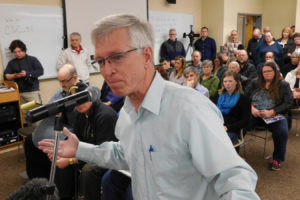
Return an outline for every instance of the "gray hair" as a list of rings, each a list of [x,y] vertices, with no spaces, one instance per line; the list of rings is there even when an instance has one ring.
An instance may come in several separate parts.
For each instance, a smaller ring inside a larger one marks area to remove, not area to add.
[[[204,60],[202,64],[202,66],[206,66],[207,65],[213,67],[213,64],[211,60]]]
[[[232,61],[228,64],[234,64],[232,65],[236,68],[240,68],[240,66],[238,62],[236,61]]]
[[[196,75],[199,75],[200,73],[197,68],[196,68],[192,66],[187,68],[186,68],[183,73],[185,77],[188,73],[192,72]]]
[[[169,33],[172,31],[176,31],[176,29],[175,28],[171,28],[170,30],[169,28]]]
[[[91,33],[91,35],[92,43],[95,45],[97,39],[101,37],[106,36],[111,32],[118,29],[123,28],[128,28],[128,32],[130,39],[130,45],[134,48],[143,48],[147,46],[154,47],[154,34],[153,32],[152,27],[148,22],[140,20],[137,16],[130,14],[119,14],[115,15],[111,15],[103,18],[96,22],[96,23]]]
[[[81,36],[78,32],[74,32],[70,34],[70,38],[73,36],[78,36],[81,40]]]

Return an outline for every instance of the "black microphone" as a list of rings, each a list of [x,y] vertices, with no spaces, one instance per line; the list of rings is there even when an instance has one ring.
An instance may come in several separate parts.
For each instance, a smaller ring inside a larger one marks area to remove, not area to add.
[[[87,89],[72,95],[63,98],[50,103],[36,108],[31,110],[28,113],[27,111],[27,115],[26,119],[32,123],[36,122],[47,117],[57,114],[64,111],[65,109],[77,106],[78,105],[85,103],[89,101],[93,101],[98,97],[96,96],[93,89],[89,87]]]

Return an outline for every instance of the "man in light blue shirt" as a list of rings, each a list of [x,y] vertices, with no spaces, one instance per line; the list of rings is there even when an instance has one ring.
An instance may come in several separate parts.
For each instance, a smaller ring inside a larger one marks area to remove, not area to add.
[[[187,84],[186,85],[191,88],[193,88],[201,93],[205,96],[209,98],[209,92],[207,88],[203,86],[199,83],[200,74],[198,70],[196,68],[192,67],[189,67],[185,69],[183,73],[184,73],[184,76],[186,79]]]
[[[259,198],[255,192],[257,176],[253,169],[236,153],[229,138],[223,128],[223,118],[217,107],[208,99],[195,90],[163,80],[160,75],[156,73],[152,63],[153,57],[153,46],[154,40],[151,25],[140,20],[135,16],[126,14],[120,14],[106,17],[99,21],[92,32],[92,39],[95,45],[95,56],[100,66],[101,72],[105,80],[116,96],[127,96],[116,126],[115,134],[120,142],[107,142],[97,146],[80,142],[75,135],[64,129],[64,133],[69,139],[59,143],[59,156],[66,157],[74,156],[78,159],[96,164],[106,168],[130,170],[131,174],[134,199],[144,200],[175,199],[197,200],[204,199],[210,200],[219,199],[248,199],[254,200]],[[53,153],[54,140],[44,140],[39,143],[39,148],[48,153]]]

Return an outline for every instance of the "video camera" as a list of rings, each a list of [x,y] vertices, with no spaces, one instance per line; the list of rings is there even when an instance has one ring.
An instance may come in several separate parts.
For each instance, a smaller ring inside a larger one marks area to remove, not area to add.
[[[190,33],[186,34],[186,33],[183,34],[183,38],[186,38],[188,35],[190,42],[191,46],[193,42],[195,37],[200,37],[200,34],[198,34],[194,33],[193,29],[193,25],[190,25],[191,31],[190,29]]]

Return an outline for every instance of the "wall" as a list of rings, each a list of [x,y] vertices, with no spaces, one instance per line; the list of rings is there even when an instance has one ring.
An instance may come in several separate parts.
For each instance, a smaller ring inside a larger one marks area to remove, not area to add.
[[[263,12],[262,23],[262,27],[269,26],[270,26],[272,31],[275,38],[280,38],[281,36],[281,32],[284,27],[289,27],[293,25],[295,25],[296,15],[296,6],[297,0],[264,0],[263,3]]]
[[[238,13],[247,14],[263,14],[263,2],[264,0],[236,0],[224,0],[224,16],[223,21],[224,27],[222,39],[223,39],[222,44],[223,45],[227,40],[230,34],[230,33],[233,29],[237,29],[237,19]]]
[[[295,19],[296,17],[295,24],[296,32],[300,32],[300,0],[297,0],[296,4],[298,4],[294,7],[296,7],[296,16]]]
[[[166,0],[148,0],[149,4],[149,10],[152,11],[171,12],[186,13],[193,14],[194,16],[194,30],[195,34],[200,32],[202,20],[201,15],[202,0],[177,0],[176,4],[168,4]],[[188,32],[191,30],[187,30]]]
[[[46,80],[41,80],[40,83],[40,91],[42,99],[44,104],[48,102],[55,92],[60,88],[59,83],[56,79],[48,79]],[[21,0],[0,0],[0,4],[27,4],[31,5],[52,6],[56,6],[61,7],[62,5],[62,1],[60,0],[42,0],[44,1],[36,0],[25,0],[27,1]],[[102,85],[103,79],[101,75],[99,74],[92,74],[90,78],[90,81],[91,85],[96,85],[94,86],[101,87]],[[0,55],[0,80],[4,79],[3,78],[3,70],[1,54]]]
[[[223,35],[222,35],[224,28],[223,20],[224,12],[224,0],[202,0],[202,25],[200,26],[204,26],[208,27],[209,31],[209,37],[211,37],[215,39],[217,47],[217,52],[221,51],[219,47],[223,44]]]

